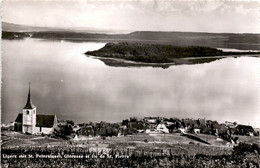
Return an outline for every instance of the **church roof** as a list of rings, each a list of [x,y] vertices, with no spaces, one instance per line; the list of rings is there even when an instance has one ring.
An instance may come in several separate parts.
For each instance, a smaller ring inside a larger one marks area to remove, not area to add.
[[[30,82],[29,84],[29,89],[28,93],[27,102],[24,108],[25,109],[33,109],[35,107],[32,103],[32,101],[30,97]]]
[[[15,121],[16,122],[21,122],[21,124],[23,119],[21,118],[23,118],[23,114],[21,113],[19,113]]]
[[[55,121],[55,117],[57,116],[53,115],[49,115],[37,114],[36,117],[36,127],[53,127]],[[21,113],[19,113],[15,121],[15,122],[19,122],[22,123],[23,121],[23,114]]]
[[[36,127],[53,127],[55,119],[55,115],[45,115],[39,114],[37,115],[36,116]]]

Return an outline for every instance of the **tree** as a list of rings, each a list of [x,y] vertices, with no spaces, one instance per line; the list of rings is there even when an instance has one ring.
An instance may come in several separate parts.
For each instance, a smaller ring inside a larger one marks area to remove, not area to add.
[[[198,118],[197,123],[198,127],[200,127],[200,120]]]
[[[122,125],[126,125],[127,126],[129,122],[129,120],[127,119],[122,121]]]
[[[177,121],[175,125],[177,130],[178,129],[179,129],[181,125],[180,122]]]
[[[156,120],[156,124],[160,124],[161,122],[161,120],[157,118]]]
[[[194,124],[192,124],[190,128],[190,133],[194,133]]]
[[[69,135],[70,136],[73,132],[73,129],[71,125],[69,124],[65,124],[67,125],[61,125],[54,129],[54,135],[57,135],[55,136],[60,137],[64,139],[67,139]]]
[[[130,117],[130,122],[137,122],[139,120],[135,117]]]
[[[185,129],[186,126],[184,121],[181,121],[181,127],[182,125]]]
[[[65,125],[63,132],[64,135],[67,136],[71,135],[73,133],[73,129],[71,125],[70,124],[66,124],[68,125]]]
[[[72,126],[74,126],[74,121],[72,120],[68,120],[66,121],[68,125],[69,124]]]
[[[211,134],[214,135],[214,126],[211,122],[210,126],[211,130]]]

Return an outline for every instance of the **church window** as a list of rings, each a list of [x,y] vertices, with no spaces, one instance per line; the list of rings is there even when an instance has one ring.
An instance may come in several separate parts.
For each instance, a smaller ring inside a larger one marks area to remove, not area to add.
[[[27,114],[29,114],[29,110],[27,110]]]

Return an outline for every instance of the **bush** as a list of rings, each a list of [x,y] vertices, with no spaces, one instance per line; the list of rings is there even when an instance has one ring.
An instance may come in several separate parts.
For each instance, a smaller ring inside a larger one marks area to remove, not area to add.
[[[234,146],[233,150],[233,154],[236,155],[242,155],[248,153],[252,153],[257,152],[255,153],[260,154],[260,149],[258,144],[251,144],[243,142],[241,143],[239,143],[238,146]]]

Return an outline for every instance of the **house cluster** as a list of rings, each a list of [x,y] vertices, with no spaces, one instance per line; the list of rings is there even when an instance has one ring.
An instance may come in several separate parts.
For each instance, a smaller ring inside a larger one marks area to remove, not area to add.
[[[225,122],[227,123],[220,124],[216,121],[201,119],[188,119],[169,118],[171,119],[160,117],[146,117],[142,119],[138,119],[135,117],[131,117],[130,119],[126,119],[121,122],[117,123],[109,123],[103,121],[99,123],[94,123],[92,122],[88,123],[84,123],[74,126],[74,130],[77,135],[90,136],[122,136],[129,135],[137,133],[147,133],[151,134],[156,133],[171,133],[178,132],[182,134],[192,133],[193,134],[197,134],[201,133],[202,134],[225,135],[247,135],[249,136],[258,135],[259,133],[255,131],[251,126],[243,125],[239,125],[235,123],[231,123]]]

